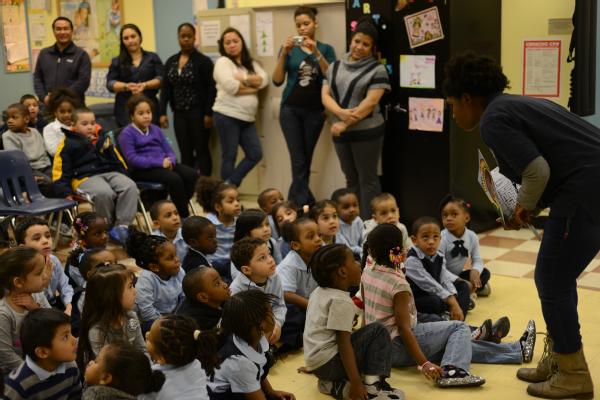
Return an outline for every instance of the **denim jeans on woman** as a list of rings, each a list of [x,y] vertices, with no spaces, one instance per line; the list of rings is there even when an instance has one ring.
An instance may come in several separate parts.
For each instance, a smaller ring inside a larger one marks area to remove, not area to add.
[[[452,365],[468,371],[471,363],[508,364],[522,364],[522,354],[520,342],[504,343],[497,343],[482,341],[472,341],[470,329],[466,323],[459,321],[444,321],[442,322],[418,323],[412,331],[423,353],[430,361],[445,365]],[[415,366],[415,362],[399,336],[392,341],[392,366],[397,367]]]
[[[214,124],[218,132],[221,144],[222,159],[221,164],[221,178],[239,186],[243,179],[262,158],[262,150],[254,122],[249,122],[230,117],[215,111],[213,118]],[[243,160],[235,167],[238,145],[242,147],[245,155]]]
[[[310,171],[313,154],[324,123],[324,111],[321,109],[309,109],[284,105],[280,111],[280,123],[291,159],[292,179],[288,194],[288,199],[300,205],[314,203],[315,199],[309,187]]]

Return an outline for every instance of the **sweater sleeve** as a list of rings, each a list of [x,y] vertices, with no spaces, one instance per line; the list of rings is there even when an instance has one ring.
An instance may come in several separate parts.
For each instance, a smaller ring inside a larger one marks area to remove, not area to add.
[[[106,86],[109,91],[113,93],[114,93],[114,86],[117,81],[118,83],[118,81],[120,70],[119,62],[118,57],[114,57],[116,58],[113,58],[109,67],[108,72],[106,76]]]
[[[201,79],[205,79],[205,85],[207,92],[205,95],[207,96],[204,113],[205,116],[212,116],[213,112],[212,108],[216,97],[216,88],[215,81],[213,78],[214,66],[211,60],[207,57],[202,60],[201,67]]]
[[[6,313],[2,312],[0,315],[0,365],[7,370],[11,370],[18,367],[23,361],[19,355],[15,351],[13,346],[12,325],[13,321]]]
[[[16,136],[15,134],[10,131],[6,131],[2,136],[2,139],[4,150],[23,150],[20,142]]]
[[[140,154],[137,150],[134,137],[137,133],[131,125],[127,126],[118,137],[120,147],[127,162],[129,168],[140,170],[154,168],[161,168],[163,160],[156,157],[149,156]]]
[[[261,77],[262,79],[261,86],[260,84],[259,89],[262,89],[269,85],[269,78],[268,74],[262,67],[258,62],[254,61],[253,64],[254,70],[255,68],[255,73]]]
[[[522,183],[518,195],[518,202],[525,210],[534,210],[537,206],[537,204],[543,193],[550,178],[550,167],[544,156],[539,156],[532,161],[531,161],[523,171],[522,176]]]
[[[86,91],[90,85],[91,79],[91,60],[87,52],[83,51],[80,64],[77,73],[77,78],[70,88],[77,93],[83,96]]]
[[[240,81],[234,78],[235,67],[231,61],[225,57],[220,57],[217,61],[214,68],[213,76],[215,81],[227,94],[234,95],[239,91],[240,85]]]
[[[148,274],[142,273],[139,278],[136,285],[136,303],[139,315],[143,323],[153,321],[160,318],[160,314],[154,305],[154,299],[155,295],[154,290],[154,286]]]
[[[167,106],[172,99],[172,86],[168,78],[168,72],[173,62],[174,57],[170,57],[167,61],[163,69],[163,75],[161,84],[159,112],[161,116],[167,115]]]
[[[171,161],[174,164],[178,163],[177,162],[177,158],[175,154],[167,140],[166,136],[165,136],[163,131],[157,126],[155,125],[151,125],[151,129],[155,129],[160,138],[161,146],[163,151]],[[161,161],[161,165],[162,167],[162,163]]]
[[[106,336],[100,329],[96,324],[89,330],[88,337],[92,351],[97,358],[100,351],[104,345],[106,341]]]
[[[60,123],[56,122],[53,122],[44,127],[43,132],[44,141],[46,149],[50,155],[54,157],[57,152],[57,149],[60,143],[64,138],[65,136],[61,129]]]

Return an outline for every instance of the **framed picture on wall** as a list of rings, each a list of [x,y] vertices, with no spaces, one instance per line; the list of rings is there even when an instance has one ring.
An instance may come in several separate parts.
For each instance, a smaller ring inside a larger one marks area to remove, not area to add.
[[[90,56],[93,67],[106,67],[110,65],[111,59],[119,54],[119,33],[123,19],[123,0],[57,0],[58,8],[58,15],[65,16],[73,21],[74,29],[73,39],[76,45],[84,49]]]
[[[29,52],[29,45],[27,41],[27,30],[25,10],[25,0],[0,0],[2,20],[2,44],[4,48],[5,60],[5,70],[9,73],[30,71],[31,67]]]

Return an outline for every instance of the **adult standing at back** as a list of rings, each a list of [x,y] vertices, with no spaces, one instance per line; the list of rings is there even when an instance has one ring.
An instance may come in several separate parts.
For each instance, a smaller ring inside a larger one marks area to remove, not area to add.
[[[164,70],[162,62],[156,53],[146,51],[141,47],[142,41],[142,33],[136,24],[124,24],[120,30],[120,51],[119,56],[113,58],[106,77],[108,90],[115,93],[114,113],[118,127],[123,127],[130,123],[126,106],[127,100],[133,95],[142,94],[152,101],[154,110],[152,123],[158,126],[158,112],[156,112],[158,105],[157,95],[160,88]]]
[[[318,9],[311,7],[301,6],[296,9],[294,16],[295,24],[298,36],[292,36],[288,37],[281,48],[277,64],[272,77],[273,82],[276,86],[280,86],[288,76],[286,84],[281,100],[280,119],[281,126],[291,159],[292,181],[288,194],[288,199],[299,204],[314,204],[315,199],[309,188],[310,171],[314,150],[324,123],[324,110],[321,100],[321,87],[324,75],[327,71],[330,63],[335,62],[335,51],[330,45],[315,40],[315,35],[318,25],[316,17]]]
[[[66,87],[74,91],[80,98],[81,104],[85,104],[85,91],[89,88],[91,77],[91,61],[87,52],[73,43],[73,24],[71,20],[65,17],[59,16],[51,23],[56,42],[52,46],[42,49],[37,60],[34,76],[34,90],[39,99],[47,105],[50,91],[58,87]]]
[[[370,202],[381,190],[377,170],[378,163],[381,155],[385,130],[384,120],[379,109],[379,102],[385,91],[391,89],[388,75],[386,69],[373,55],[378,36],[377,29],[370,21],[366,20],[358,23],[351,38],[350,51],[328,68],[327,76],[322,88],[322,100],[325,107],[332,115],[332,123],[331,132],[341,168],[345,175],[348,189],[359,196],[361,216],[364,220],[371,218]]]
[[[199,168],[201,175],[209,176],[212,172],[212,160],[209,148],[210,129],[212,125],[212,109],[216,91],[213,79],[213,63],[208,57],[198,51],[194,46],[196,35],[195,27],[189,23],[183,23],[177,29],[180,52],[172,56],[166,61],[161,92],[160,105],[160,124],[162,128],[168,128],[167,107],[169,103],[173,112],[175,134],[180,151],[182,164],[195,168]]]
[[[234,28],[230,27],[224,30],[218,43],[221,56],[215,63],[214,76],[217,86],[217,97],[213,106],[215,123],[220,138],[222,151],[221,175],[222,179],[239,187],[246,174],[262,159],[262,151],[255,125],[255,119],[258,107],[258,91],[268,85],[268,75],[258,63],[252,59],[241,33]],[[235,166],[238,144],[242,147],[246,157],[236,166]]]

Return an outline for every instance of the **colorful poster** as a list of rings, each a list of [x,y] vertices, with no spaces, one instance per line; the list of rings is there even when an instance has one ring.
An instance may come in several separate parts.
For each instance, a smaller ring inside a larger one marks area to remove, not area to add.
[[[410,48],[415,48],[444,38],[444,35],[437,7],[435,6],[414,14],[408,15],[404,17],[405,24],[408,36]]]
[[[435,89],[436,85],[435,80],[435,67],[436,55],[400,55],[400,87],[420,89]]]
[[[5,56],[5,70],[9,73],[31,71],[31,66],[29,52],[29,46],[27,40],[27,29],[25,9],[25,0],[2,0],[0,3],[1,7],[2,21],[2,43],[4,44]]]
[[[444,99],[432,98],[423,98],[409,97],[408,106],[409,130],[414,130],[434,132],[443,132],[444,122]]]
[[[525,40],[523,43],[523,95],[539,97],[560,97],[560,91],[561,40]]]
[[[255,19],[256,35],[257,45],[257,54],[260,56],[266,56],[268,57],[273,56],[274,51],[273,30],[273,12],[255,12]]]

